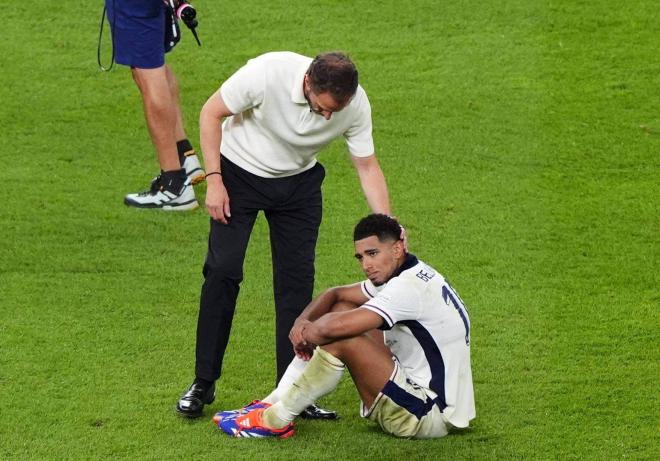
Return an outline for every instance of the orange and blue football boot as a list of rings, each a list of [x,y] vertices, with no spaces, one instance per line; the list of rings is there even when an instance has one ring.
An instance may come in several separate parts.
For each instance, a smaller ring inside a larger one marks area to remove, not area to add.
[[[275,437],[284,439],[295,435],[295,427],[293,423],[288,424],[282,428],[270,428],[265,426],[262,419],[263,413],[267,408],[258,408],[234,417],[229,417],[222,420],[218,425],[223,432],[232,437],[251,438],[256,438]]]
[[[271,406],[271,403],[262,402],[259,400],[254,400],[249,404],[240,409],[233,410],[229,410],[218,412],[214,415],[213,420],[215,424],[219,425],[222,420],[226,418],[240,416],[238,415],[244,414],[254,409],[263,408],[267,408]]]

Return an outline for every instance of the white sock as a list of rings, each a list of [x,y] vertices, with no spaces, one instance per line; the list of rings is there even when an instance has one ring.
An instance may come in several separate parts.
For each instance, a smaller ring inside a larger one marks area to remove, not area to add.
[[[297,357],[295,357],[285,371],[276,388],[266,397],[262,399],[262,402],[273,404],[277,403],[285,392],[302,373],[308,362],[305,361]]]
[[[336,388],[343,374],[345,367],[343,362],[318,346],[313,356],[307,364],[303,372],[281,396],[279,401],[267,409],[263,414],[263,421],[268,427],[281,428],[293,421],[302,411],[321,397],[329,393]]]

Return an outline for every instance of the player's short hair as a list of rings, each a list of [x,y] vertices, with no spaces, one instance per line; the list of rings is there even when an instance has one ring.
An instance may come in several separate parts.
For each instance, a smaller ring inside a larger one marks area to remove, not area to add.
[[[389,216],[382,214],[370,214],[359,221],[355,227],[353,237],[355,242],[371,236],[376,236],[380,242],[401,240],[401,226],[397,220]]]
[[[327,52],[317,55],[314,59],[307,70],[308,80],[312,90],[315,94],[319,94],[329,92],[335,101],[339,103],[346,103],[356,92],[358,85],[358,72],[354,64],[347,55],[341,52]]]

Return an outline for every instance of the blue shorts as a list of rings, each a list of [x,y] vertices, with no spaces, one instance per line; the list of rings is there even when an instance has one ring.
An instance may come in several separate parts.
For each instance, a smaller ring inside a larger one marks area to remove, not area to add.
[[[172,25],[168,9],[162,0],[105,0],[108,20],[111,30],[116,63],[138,68],[151,69],[163,66],[165,61],[164,56],[173,47],[172,38]]]

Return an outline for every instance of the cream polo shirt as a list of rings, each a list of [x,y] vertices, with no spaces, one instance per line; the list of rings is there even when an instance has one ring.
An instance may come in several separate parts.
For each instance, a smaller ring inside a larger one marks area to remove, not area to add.
[[[344,136],[351,156],[366,157],[374,154],[370,105],[365,91],[359,85],[355,95],[347,106],[327,120],[321,115],[311,112],[303,93],[303,79],[312,59],[292,52],[270,52],[250,60],[221,85],[220,92],[226,106],[234,115],[224,121],[221,148],[222,155],[243,169],[258,176],[270,178],[291,176],[312,168],[316,163],[317,152],[340,136]]]

